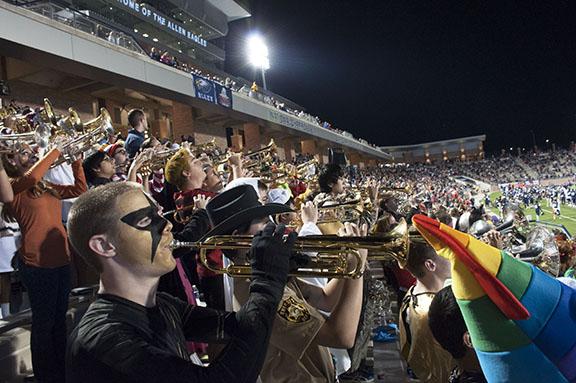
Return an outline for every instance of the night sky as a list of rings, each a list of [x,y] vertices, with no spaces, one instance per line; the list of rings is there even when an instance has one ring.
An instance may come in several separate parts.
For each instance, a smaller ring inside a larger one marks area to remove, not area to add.
[[[227,71],[251,79],[260,79],[246,63],[243,41],[249,30],[256,30],[264,36],[270,49],[271,68],[266,75],[269,89],[302,105],[311,113],[329,121],[335,126],[379,145],[410,144],[480,134],[487,134],[486,150],[493,152],[511,146],[531,146],[533,132],[538,145],[544,148],[546,139],[566,147],[576,133],[576,11],[572,1],[429,1],[389,0],[369,1],[255,0],[251,19],[232,23],[227,42]]]

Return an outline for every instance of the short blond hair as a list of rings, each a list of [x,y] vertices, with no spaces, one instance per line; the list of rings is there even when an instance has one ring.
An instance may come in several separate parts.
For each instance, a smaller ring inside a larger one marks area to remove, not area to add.
[[[185,182],[185,178],[182,173],[184,171],[190,170],[189,164],[189,160],[192,156],[189,150],[185,148],[181,148],[170,158],[166,164],[164,174],[165,172],[165,177],[168,182],[174,185],[179,189],[182,190]]]

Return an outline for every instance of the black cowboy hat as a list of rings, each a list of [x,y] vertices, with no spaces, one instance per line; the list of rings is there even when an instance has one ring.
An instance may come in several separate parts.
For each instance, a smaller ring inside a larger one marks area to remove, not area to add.
[[[208,202],[206,209],[211,223],[213,227],[202,239],[217,235],[231,234],[233,230],[258,218],[261,218],[272,215],[294,211],[284,204],[272,203],[262,205],[258,199],[258,195],[253,187],[249,185],[241,185],[228,190],[218,195]]]

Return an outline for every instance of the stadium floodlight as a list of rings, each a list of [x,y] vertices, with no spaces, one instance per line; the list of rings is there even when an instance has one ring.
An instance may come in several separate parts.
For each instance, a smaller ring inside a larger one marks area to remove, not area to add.
[[[250,64],[258,68],[260,68],[262,77],[263,87],[265,90],[267,89],[265,75],[265,71],[270,68],[270,64],[268,54],[269,52],[264,40],[260,35],[254,34],[249,37],[247,41],[247,52],[248,60]]]

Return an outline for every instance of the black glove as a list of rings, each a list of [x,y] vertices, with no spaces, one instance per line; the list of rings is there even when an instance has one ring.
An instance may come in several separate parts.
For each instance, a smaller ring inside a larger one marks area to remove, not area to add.
[[[256,234],[253,239],[250,251],[248,256],[252,267],[252,272],[254,277],[258,277],[262,276],[267,279],[285,284],[288,278],[288,273],[290,269],[290,259],[292,250],[297,234],[293,232],[289,234],[286,240],[283,239],[285,229],[285,225],[280,225],[276,226],[270,222],[265,227],[262,231]]]
[[[303,267],[310,265],[311,259],[311,257],[307,254],[299,252],[293,252],[290,257],[290,271],[296,271],[298,268]]]

